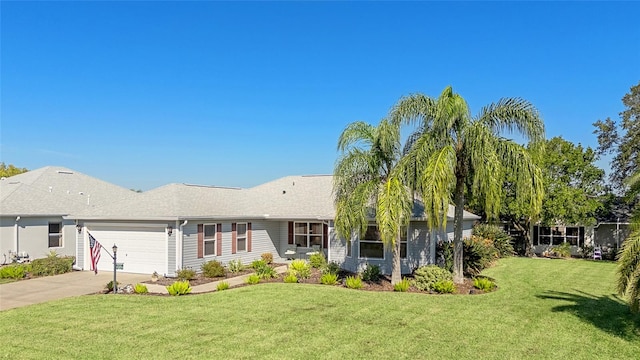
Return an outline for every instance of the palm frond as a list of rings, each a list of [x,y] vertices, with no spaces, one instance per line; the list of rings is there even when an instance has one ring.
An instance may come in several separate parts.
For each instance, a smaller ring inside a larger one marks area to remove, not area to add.
[[[400,99],[392,108],[388,116],[389,120],[394,124],[412,124],[416,122],[424,124],[429,124],[433,118],[433,111],[435,108],[435,100],[423,94],[411,94]]]
[[[455,176],[456,154],[454,147],[449,145],[435,151],[429,156],[425,166],[420,172],[420,182],[418,187],[421,194],[425,209],[425,213],[429,226],[433,228],[442,228],[446,226],[448,208],[451,201],[452,187],[455,182]]]
[[[376,132],[376,128],[369,124],[361,121],[357,121],[349,124],[343,131],[339,138],[337,147],[339,151],[344,151],[350,147],[362,142],[369,146],[370,146],[375,142]]]
[[[636,228],[625,240],[619,253],[618,260],[617,275],[618,273],[617,290],[618,294],[626,296],[629,302],[632,311],[637,313],[640,309],[640,229]]]
[[[503,187],[504,172],[501,159],[496,151],[496,144],[498,140],[490,128],[479,122],[474,122],[469,127],[464,139],[466,152],[469,158],[469,165],[471,169],[472,178],[471,185],[471,192],[478,199],[483,199],[484,203],[484,209],[488,216],[492,218],[496,218],[500,211]]]
[[[545,135],[544,124],[537,109],[528,101],[518,98],[502,98],[497,103],[493,103],[483,107],[477,117],[477,120],[493,129],[496,134],[506,131],[513,133],[517,132],[527,140],[533,142],[539,142],[545,139]]]
[[[395,177],[390,177],[386,182],[379,187],[376,210],[376,220],[380,233],[382,241],[386,244],[394,245],[396,240],[396,235],[400,232],[400,228],[408,224],[411,216],[412,206],[412,199],[409,189],[403,184],[401,180]]]

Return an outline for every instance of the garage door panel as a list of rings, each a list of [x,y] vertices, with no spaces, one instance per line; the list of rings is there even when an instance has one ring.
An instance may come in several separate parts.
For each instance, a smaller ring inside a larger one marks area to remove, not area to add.
[[[150,274],[156,271],[160,273],[166,273],[166,236],[163,228],[138,228],[130,227],[118,229],[103,227],[93,227],[88,230],[98,242],[110,252],[114,243],[118,246],[117,256],[118,262],[124,263],[124,272],[141,273]],[[98,264],[98,269],[104,271],[113,271],[113,259],[103,251]]]

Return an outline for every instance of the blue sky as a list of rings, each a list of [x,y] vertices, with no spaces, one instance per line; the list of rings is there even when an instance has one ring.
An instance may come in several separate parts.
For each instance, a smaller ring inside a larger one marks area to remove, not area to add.
[[[558,136],[588,146],[597,146],[591,123],[609,116],[616,120],[623,106],[620,100],[640,79],[640,28],[637,24],[640,2],[400,2],[185,2],[1,2],[1,85],[0,160],[31,169],[49,165],[65,166],[128,188],[146,190],[172,182],[248,187],[287,175],[331,173],[337,156],[336,141],[346,124],[358,120],[377,123],[400,97],[417,91],[436,97],[449,84],[467,100],[473,112],[502,97],[523,97],[538,107],[545,121],[548,137]]]

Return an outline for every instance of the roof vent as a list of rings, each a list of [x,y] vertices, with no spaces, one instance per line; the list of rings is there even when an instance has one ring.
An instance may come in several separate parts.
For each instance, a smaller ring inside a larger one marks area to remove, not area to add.
[[[61,170],[57,170],[57,173],[62,174],[73,174],[73,172],[71,171]]]
[[[50,186],[48,187],[50,194],[52,192],[53,188],[54,187]]]
[[[6,181],[6,176],[5,178],[4,176],[0,178],[0,180],[4,181],[5,179]]]

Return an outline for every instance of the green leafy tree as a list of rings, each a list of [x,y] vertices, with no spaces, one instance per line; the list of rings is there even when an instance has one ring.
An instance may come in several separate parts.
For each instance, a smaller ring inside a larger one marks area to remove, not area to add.
[[[611,163],[612,171],[610,175],[610,179],[614,187],[621,193],[625,193],[629,187],[633,187],[636,192],[640,187],[640,183],[633,183],[625,182],[631,175],[640,171],[640,125],[640,82],[636,85],[631,87],[629,92],[621,99],[626,109],[620,113],[621,122],[618,124],[613,120],[608,118],[603,121],[599,120],[593,124],[597,128],[594,132],[598,137],[598,141],[599,145],[598,152],[602,154],[612,153],[614,156]]]
[[[542,173],[524,146],[501,136],[506,132],[517,132],[527,140],[537,144],[544,139],[544,125],[535,107],[527,101],[517,98],[505,98],[483,107],[477,116],[473,117],[465,100],[450,87],[446,87],[437,100],[419,93],[401,99],[393,108],[390,117],[394,123],[420,123],[419,129],[408,139],[410,143],[402,162],[408,176],[408,182],[422,197],[429,224],[433,227],[445,228],[448,207],[452,199],[455,205],[454,222],[454,281],[460,284],[463,280],[463,214],[466,193],[483,201],[479,202],[490,217],[496,217],[501,207],[503,184],[506,172],[513,174],[515,193],[527,201],[530,216],[535,216],[539,213],[543,195]]]
[[[640,312],[640,205],[637,205],[632,220],[630,233],[623,243],[621,250],[618,257],[618,263],[617,272],[618,276],[617,289],[619,294],[627,297],[631,311],[635,313]],[[627,181],[630,186],[637,186],[640,182],[640,171],[631,177]],[[640,193],[637,189],[633,195],[637,197]]]
[[[363,122],[355,122],[348,125],[342,133],[338,142],[338,149],[341,153],[334,170],[334,188],[336,211],[335,225],[339,235],[349,241],[353,233],[357,231],[361,237],[365,234],[369,219],[374,215],[383,243],[391,246],[393,255],[392,274],[392,284],[401,282],[400,249],[401,228],[409,223],[413,204],[411,191],[403,182],[402,168],[398,165],[401,158],[400,130],[398,125],[383,119],[377,127]]]
[[[595,165],[597,158],[595,151],[589,147],[583,148],[580,144],[576,145],[559,137],[554,137],[546,142],[546,152],[540,163],[544,178],[545,195],[542,205],[541,221],[545,224],[550,225],[559,223],[592,225],[596,223],[595,213],[601,206],[600,198],[604,193],[604,171]]]
[[[8,177],[20,174],[29,171],[25,168],[18,168],[11,164],[7,165],[6,166],[4,162],[0,162],[0,177]]]

